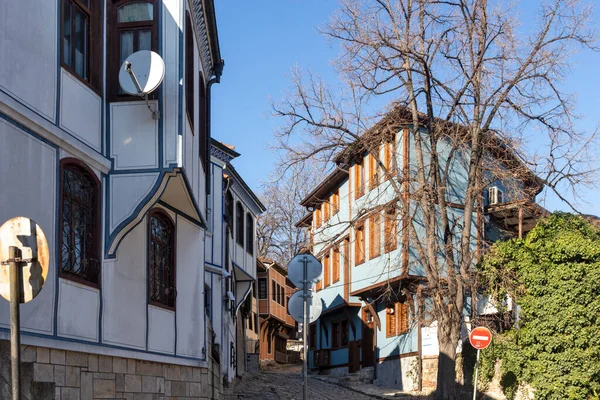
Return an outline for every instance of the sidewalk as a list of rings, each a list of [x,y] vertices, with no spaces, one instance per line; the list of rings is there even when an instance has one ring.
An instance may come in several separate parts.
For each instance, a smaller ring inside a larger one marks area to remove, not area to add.
[[[311,375],[310,378],[322,381],[339,386],[358,393],[366,395],[374,399],[389,399],[420,400],[428,400],[434,398],[428,393],[419,393],[403,391],[393,388],[388,388],[365,383],[357,383],[340,380],[340,377],[321,375]],[[487,393],[478,393],[477,399],[494,400],[506,400],[505,396],[501,393],[494,390]],[[472,391],[468,393],[463,393],[463,396],[470,399],[472,395]]]

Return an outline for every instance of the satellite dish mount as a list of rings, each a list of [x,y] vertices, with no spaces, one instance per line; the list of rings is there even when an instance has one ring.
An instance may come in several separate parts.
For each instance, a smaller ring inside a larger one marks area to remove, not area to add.
[[[157,109],[153,109],[148,100],[148,95],[158,88],[164,77],[165,67],[163,60],[157,53],[145,50],[143,50],[132,54],[125,60],[119,72],[119,82],[123,91],[131,95],[141,96],[144,99],[149,110],[151,111],[153,119],[158,120],[160,117],[160,113]]]

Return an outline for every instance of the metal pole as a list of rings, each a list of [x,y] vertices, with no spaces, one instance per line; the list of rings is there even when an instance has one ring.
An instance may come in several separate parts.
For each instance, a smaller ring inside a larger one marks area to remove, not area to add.
[[[474,387],[473,400],[476,400],[477,386],[478,372],[478,368],[480,353],[480,349],[477,350],[477,354],[476,361],[475,370]]]
[[[12,400],[20,400],[20,345],[20,321],[19,308],[21,297],[21,290],[22,272],[20,266],[21,263],[14,260],[21,257],[20,249],[14,246],[9,246],[9,263],[10,285],[10,316],[11,348],[11,372]]]
[[[307,332],[309,328],[308,320],[309,308],[308,298],[309,294],[307,278],[307,267],[308,261],[306,255],[303,258],[303,298],[304,302],[303,323],[303,341],[304,347],[303,351],[304,355],[303,372],[304,385],[303,390],[303,399],[308,400],[308,353]]]

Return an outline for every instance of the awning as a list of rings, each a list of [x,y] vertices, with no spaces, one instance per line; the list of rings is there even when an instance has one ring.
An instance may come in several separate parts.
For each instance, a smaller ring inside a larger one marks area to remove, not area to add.
[[[233,271],[235,276],[235,291],[237,300],[235,310],[237,312],[251,291],[252,285],[255,280],[256,279],[238,265],[236,263],[232,263],[234,268],[233,267]]]

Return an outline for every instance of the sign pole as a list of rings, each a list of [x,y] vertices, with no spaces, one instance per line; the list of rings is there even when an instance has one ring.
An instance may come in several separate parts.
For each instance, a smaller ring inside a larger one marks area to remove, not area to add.
[[[307,270],[309,261],[305,255],[302,260],[303,268],[303,298],[304,302],[303,323],[303,356],[303,378],[304,382],[303,393],[303,399],[308,400],[308,355],[307,332],[309,328],[308,323],[309,306],[308,299],[308,294],[309,292],[308,287]]]
[[[20,309],[22,272],[20,266],[21,263],[15,259],[22,257],[20,249],[15,246],[9,246],[9,256],[10,292],[10,321],[11,343],[11,374],[12,400],[20,400],[20,361],[21,357],[20,350]]]
[[[478,373],[478,369],[480,353],[480,349],[478,349],[477,352],[476,361],[475,370],[474,387],[473,400],[476,400],[477,386]]]

